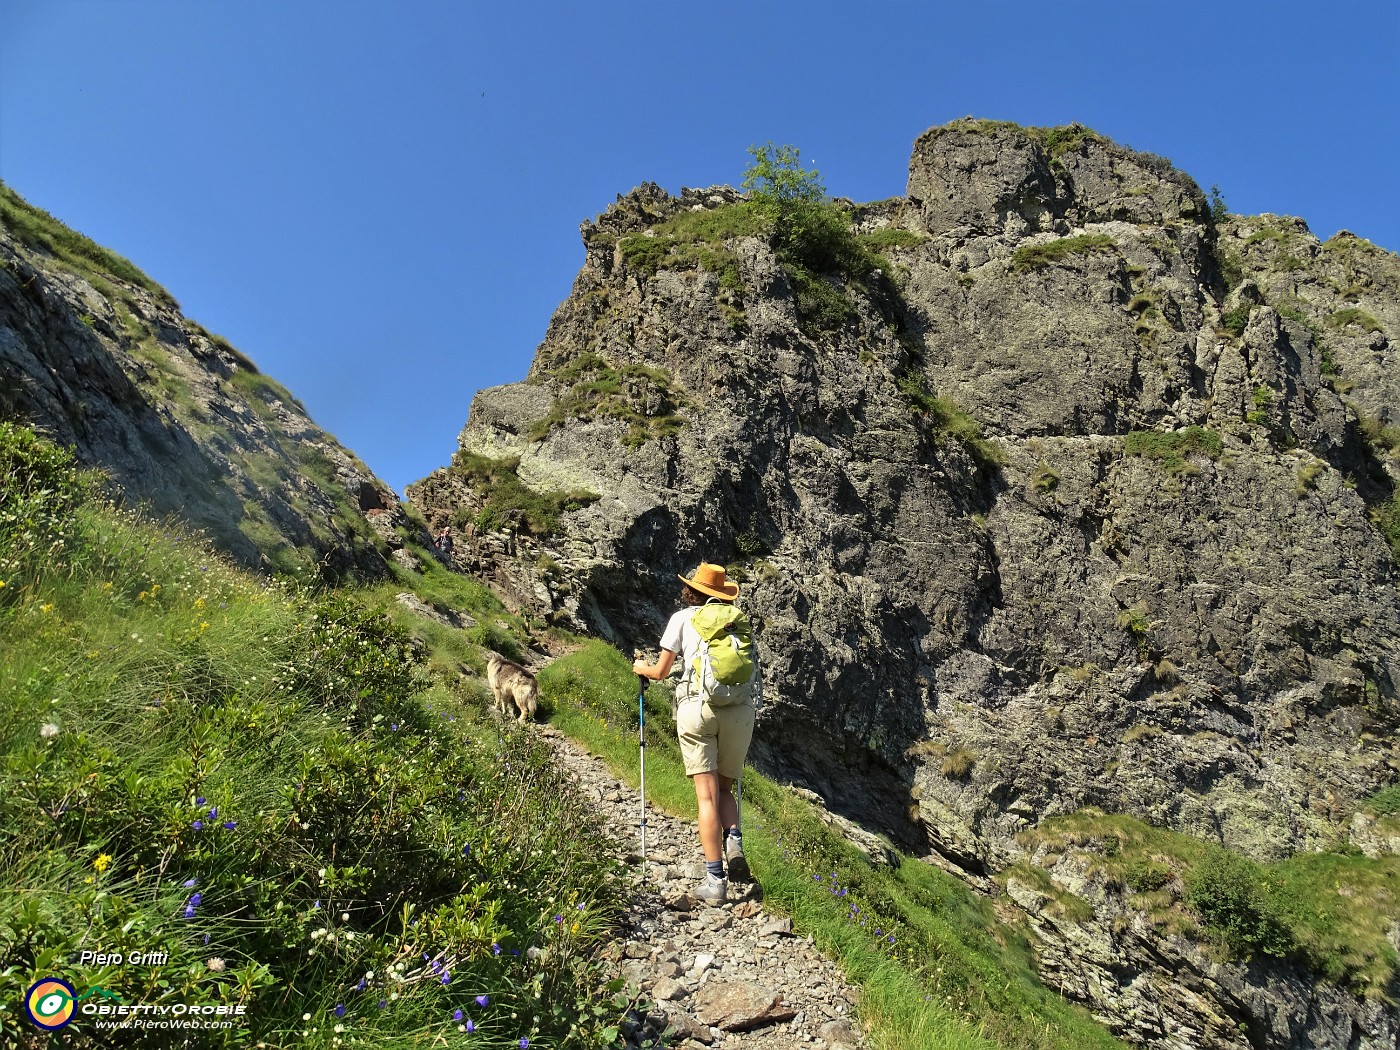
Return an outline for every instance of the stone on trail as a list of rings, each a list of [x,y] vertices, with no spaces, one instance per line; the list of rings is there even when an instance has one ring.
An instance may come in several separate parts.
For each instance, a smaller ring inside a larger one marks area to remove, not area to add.
[[[751,982],[710,981],[697,992],[694,1001],[695,1015],[703,1022],[727,1032],[745,1032],[792,1020],[798,1012],[785,1003],[780,994]]]

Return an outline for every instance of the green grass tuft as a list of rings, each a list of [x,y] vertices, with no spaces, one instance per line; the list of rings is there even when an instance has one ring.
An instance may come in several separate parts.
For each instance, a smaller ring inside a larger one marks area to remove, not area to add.
[[[1023,245],[1015,250],[1012,257],[1012,272],[1019,272],[1040,269],[1066,260],[1077,255],[1117,251],[1116,243],[1111,236],[1103,234],[1085,234],[1056,240],[1043,244]]]
[[[1327,324],[1336,329],[1341,329],[1355,325],[1367,333],[1375,333],[1383,331],[1383,327],[1374,316],[1359,308],[1349,307],[1332,313],[1327,319]]]
[[[982,437],[981,424],[973,417],[948,398],[934,395],[928,388],[926,377],[910,370],[898,378],[897,387],[908,402],[912,411],[928,424],[937,438],[956,441],[964,446],[980,469],[991,472],[999,469],[1005,462],[1004,454],[998,445]]]
[[[1211,430],[1193,426],[1180,431],[1167,432],[1147,431],[1132,431],[1124,437],[1124,451],[1126,455],[1141,457],[1159,463],[1171,476],[1193,473],[1198,471],[1190,462],[1190,457],[1204,457],[1215,461],[1223,452],[1222,438]]]

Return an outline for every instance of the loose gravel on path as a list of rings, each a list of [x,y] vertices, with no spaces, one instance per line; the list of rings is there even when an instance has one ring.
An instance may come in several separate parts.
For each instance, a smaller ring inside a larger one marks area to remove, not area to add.
[[[640,988],[656,1003],[643,1031],[654,1034],[669,1026],[676,1030],[669,1044],[687,1050],[865,1050],[867,1044],[852,1014],[859,993],[806,937],[794,935],[790,919],[769,913],[762,905],[759,887],[730,884],[729,901],[720,907],[698,902],[689,893],[704,873],[695,826],[648,806],[646,883],[639,884],[625,918],[624,936],[611,950],[618,974]],[[596,806],[619,854],[639,867],[638,792],[616,778],[603,762],[550,726],[540,726],[540,734]]]

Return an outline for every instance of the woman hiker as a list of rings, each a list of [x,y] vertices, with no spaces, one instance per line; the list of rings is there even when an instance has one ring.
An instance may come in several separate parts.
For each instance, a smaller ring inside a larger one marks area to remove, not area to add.
[[[750,871],[743,853],[738,807],[732,788],[742,773],[753,731],[755,711],[752,702],[713,707],[705,698],[696,679],[695,662],[703,641],[690,620],[698,607],[718,603],[732,604],[739,594],[739,585],[726,580],[724,567],[702,562],[690,578],[679,576],[684,585],[681,596],[685,607],[671,617],[661,637],[659,659],[651,665],[638,658],[633,665],[634,673],[655,680],[666,678],[678,656],[684,673],[676,691],[676,725],[686,773],[694,785],[698,807],[698,829],[707,873],[694,895],[712,904],[727,900],[726,858],[729,876],[738,882],[750,881]]]

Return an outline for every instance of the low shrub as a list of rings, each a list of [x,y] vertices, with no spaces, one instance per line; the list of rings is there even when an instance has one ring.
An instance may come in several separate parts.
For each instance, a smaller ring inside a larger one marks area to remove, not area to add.
[[[1383,789],[1370,797],[1365,804],[1366,809],[1379,815],[1393,815],[1400,814],[1400,785],[1395,785],[1390,787]]]
[[[1236,309],[1224,312],[1221,316],[1221,323],[1223,328],[1236,337],[1242,335],[1247,326],[1252,308],[1246,303]]]
[[[929,239],[927,235],[896,227],[885,227],[856,235],[857,242],[871,252],[882,252],[889,249],[905,249],[915,247]]]
[[[1163,888],[1173,881],[1175,874],[1171,868],[1157,861],[1141,858],[1130,862],[1125,873],[1125,880],[1128,886],[1140,893],[1154,892]]]
[[[1208,928],[1223,938],[1232,949],[1246,956],[1257,952],[1283,958],[1296,948],[1296,940],[1280,914],[1262,870],[1258,865],[1243,856],[1221,849],[1211,849],[1188,875],[1186,900],[1202,917]]]
[[[1368,858],[1352,852],[1305,853],[1264,865],[1216,845],[1179,832],[1151,826],[1130,816],[1086,809],[1068,816],[1048,818],[1026,838],[1027,855],[1043,852],[1054,858],[1069,852],[1090,869],[1135,890],[1140,895],[1128,901],[1145,923],[1167,935],[1209,941],[1238,958],[1255,954],[1288,955],[1312,974],[1339,982],[1372,999],[1387,999],[1400,965],[1400,958],[1385,933],[1396,906],[1400,857]],[[1187,891],[1179,898],[1171,884],[1180,878]]]

